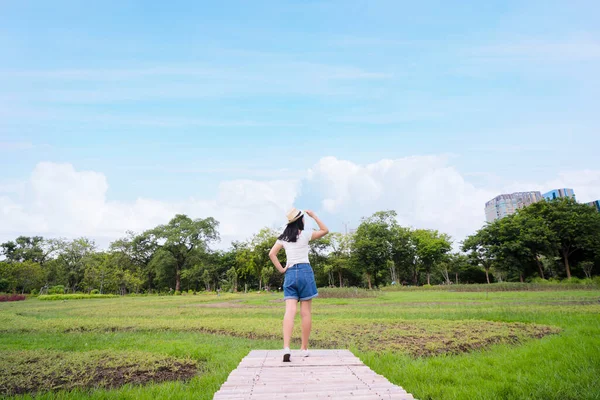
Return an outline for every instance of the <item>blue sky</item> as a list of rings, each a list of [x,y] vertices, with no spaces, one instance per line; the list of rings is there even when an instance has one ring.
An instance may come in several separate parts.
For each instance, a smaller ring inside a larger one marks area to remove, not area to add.
[[[254,182],[297,179],[301,182],[295,201],[330,214],[338,221],[359,218],[324,206],[324,193],[301,180],[328,155],[363,167],[388,159],[394,160],[417,156],[437,156],[476,189],[492,192],[534,184],[563,183],[565,176],[582,176],[582,170],[594,177],[577,183],[586,197],[596,195],[600,120],[597,104],[600,91],[600,54],[599,3],[594,1],[551,2],[533,1],[446,2],[356,1],[240,1],[207,2],[57,1],[52,2],[0,1],[0,194],[27,212],[34,213],[25,195],[41,162],[71,165],[75,171],[96,171],[107,179],[106,201],[130,203],[142,198],[174,203],[190,198],[217,200],[223,182],[246,180]]]

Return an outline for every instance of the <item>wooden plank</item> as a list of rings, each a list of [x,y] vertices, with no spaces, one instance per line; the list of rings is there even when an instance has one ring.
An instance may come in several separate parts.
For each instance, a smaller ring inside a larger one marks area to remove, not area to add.
[[[391,400],[412,400],[413,396],[400,387],[391,383],[384,377],[375,373],[348,350],[339,349],[337,350],[310,350],[310,357],[301,357],[300,351],[292,351],[291,362],[285,364],[282,360],[282,351],[266,350],[253,350],[243,359],[214,396],[214,400],[259,400],[282,399],[295,400],[320,399]]]

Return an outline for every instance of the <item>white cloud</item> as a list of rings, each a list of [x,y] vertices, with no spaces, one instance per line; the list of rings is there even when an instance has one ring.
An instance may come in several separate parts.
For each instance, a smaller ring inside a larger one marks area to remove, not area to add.
[[[484,206],[485,202],[501,193],[530,190],[548,191],[557,188],[573,188],[579,201],[585,202],[600,199],[600,170],[588,170],[564,172],[544,182],[532,183],[514,183],[509,185],[478,187],[466,180],[465,176],[449,163],[448,156],[415,156],[392,160],[383,160],[367,165],[360,165],[333,157],[322,158],[309,172],[306,191],[315,193],[325,211],[346,221],[356,221],[377,211],[393,209],[397,211],[399,223],[417,228],[437,229],[449,234],[458,242],[481,227],[485,220]]]
[[[23,189],[0,197],[0,240],[11,239],[21,234],[74,237],[85,235],[96,239],[101,246],[106,246],[108,242],[124,235],[127,230],[139,232],[166,222],[177,213],[184,213],[193,218],[215,217],[220,223],[220,230],[223,240],[222,247],[234,240],[245,239],[265,226],[277,226],[283,223],[285,210],[291,206],[298,193],[298,182],[291,180],[259,181],[243,180],[222,182],[215,197],[208,199],[191,198],[175,202],[169,202],[143,198],[130,202],[108,201],[106,195],[109,185],[104,174],[92,171],[78,171],[72,165],[43,162],[36,166],[27,182],[22,185]]]
[[[579,202],[588,202],[600,199],[600,170],[580,170],[578,171],[567,171],[559,173],[558,176],[542,183],[527,183],[519,182],[508,185],[505,192],[510,192],[536,190],[544,193],[554,189],[565,188],[572,188]]]
[[[580,201],[590,201],[600,198],[600,170],[566,171],[545,182],[532,184],[516,182],[506,186],[480,188],[468,181],[450,162],[447,156],[414,156],[391,160],[385,159],[371,164],[363,165],[333,157],[323,157],[309,170],[304,179],[273,180],[234,180],[221,182],[216,193],[208,198],[191,198],[174,201],[140,198],[130,202],[114,201],[107,198],[109,183],[101,172],[76,170],[71,164],[38,163],[27,181],[20,184],[11,184],[10,189],[0,194],[0,241],[12,239],[21,234],[32,235],[76,237],[83,235],[94,238],[102,248],[129,230],[139,232],[166,222],[177,213],[184,213],[193,218],[215,217],[220,223],[221,243],[218,247],[226,247],[234,240],[245,240],[264,226],[279,227],[283,224],[285,211],[294,204],[299,207],[313,206],[310,201],[318,201],[324,214],[332,220],[354,221],[353,226],[362,218],[380,210],[396,209],[400,224],[417,228],[432,228],[451,234],[457,242],[481,227],[484,221],[484,202],[501,193],[522,190],[548,190],[561,187],[572,187]]]
[[[588,202],[600,199],[600,171],[596,170],[583,170],[579,171],[571,171],[560,173],[558,177],[548,182],[546,191],[547,191],[557,188],[573,188],[575,192],[577,199],[582,202]]]
[[[447,156],[415,156],[393,160],[383,160],[367,165],[360,165],[333,157],[322,158],[311,170],[308,181],[310,188],[323,194],[322,206],[330,214],[343,215],[344,219],[357,221],[360,217],[369,215],[380,210],[392,209],[397,211],[399,221],[402,225],[438,229],[460,239],[478,229],[484,221],[483,203],[494,194],[487,190],[478,189],[464,179],[456,169],[448,164]]]

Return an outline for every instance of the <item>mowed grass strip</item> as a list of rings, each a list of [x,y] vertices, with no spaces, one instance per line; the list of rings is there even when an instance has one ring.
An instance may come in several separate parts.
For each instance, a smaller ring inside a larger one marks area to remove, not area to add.
[[[52,294],[50,295],[41,295],[36,298],[39,300],[44,301],[72,300],[87,299],[95,299],[116,298],[120,296],[112,294]]]
[[[42,391],[103,388],[114,388],[128,384],[144,384],[150,382],[159,382],[189,379],[197,374],[197,362],[190,359],[180,359],[143,352],[118,352],[103,350],[80,352],[68,352],[37,349],[39,350],[0,350],[0,358],[2,366],[0,370],[0,395],[8,395],[34,393]]]

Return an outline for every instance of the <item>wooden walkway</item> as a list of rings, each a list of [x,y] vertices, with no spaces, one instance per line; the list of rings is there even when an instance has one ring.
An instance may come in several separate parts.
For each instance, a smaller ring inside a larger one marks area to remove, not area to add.
[[[292,351],[291,363],[282,362],[282,350],[253,350],[245,357],[234,371],[229,375],[228,379],[215,394],[213,400],[254,400],[289,399],[296,400],[319,399],[393,400],[408,400],[414,397],[400,387],[392,384],[384,377],[375,373],[348,350],[310,350],[310,357],[302,358],[299,351]]]

